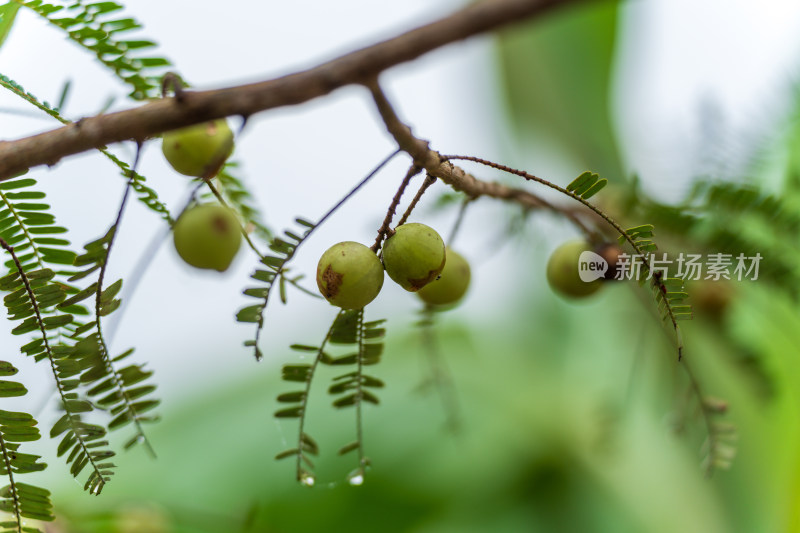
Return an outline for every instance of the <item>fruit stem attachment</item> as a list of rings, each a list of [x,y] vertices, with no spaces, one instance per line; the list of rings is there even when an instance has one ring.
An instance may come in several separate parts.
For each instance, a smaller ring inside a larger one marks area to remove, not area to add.
[[[212,183],[210,179],[205,179],[204,182],[208,187],[212,193],[223,206],[229,209],[232,209],[214,184]],[[240,230],[245,240],[253,251],[259,258],[263,258],[264,256],[257,248],[251,239],[245,227],[240,223]]]
[[[173,92],[175,100],[179,103],[183,102],[185,98],[184,88],[186,84],[182,78],[177,74],[173,72],[166,72],[162,78],[161,88],[162,98],[166,98],[170,88]]]
[[[402,216],[400,220],[397,225],[400,226],[404,224],[408,219],[412,211],[414,210],[422,196],[431,185],[436,182],[437,178],[429,174],[427,174],[426,178],[412,201]]]
[[[404,192],[413,177],[422,171],[422,167],[416,165],[412,165],[407,172],[390,205],[387,211],[385,218],[378,231],[378,235],[371,249],[376,255],[380,249],[383,239],[392,235],[391,224],[397,208]]]
[[[380,86],[376,77],[362,83],[369,89],[384,125],[400,148],[411,156],[416,164],[457,191],[462,192],[472,199],[484,196],[515,202],[526,209],[545,209],[567,217],[588,237],[594,236],[594,232],[575,215],[570,211],[550,203],[539,196],[524,189],[514,188],[498,183],[479,180],[459,167],[452,164],[446,157],[431,149],[427,141],[415,137],[410,128],[400,119]]]

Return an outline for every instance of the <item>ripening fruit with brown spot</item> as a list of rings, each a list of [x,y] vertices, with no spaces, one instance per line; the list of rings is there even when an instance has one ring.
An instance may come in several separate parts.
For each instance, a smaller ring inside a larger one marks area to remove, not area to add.
[[[173,239],[176,251],[185,262],[196,268],[216,270],[221,272],[227,270],[239,250],[242,238],[238,218],[232,210],[219,204],[204,204],[189,208],[178,218],[173,229]]]
[[[437,232],[428,226],[418,223],[407,223],[396,228],[394,234],[385,241],[383,248],[382,259],[387,273],[391,279],[408,291],[415,292],[434,280],[442,271],[445,266],[446,258],[444,242]]]
[[[316,281],[321,294],[332,304],[343,309],[350,310],[363,308],[377,297],[382,287],[384,279],[384,272],[382,264],[375,253],[365,245],[351,241],[344,241],[330,247],[321,257],[318,263]]]
[[[591,251],[592,247],[586,242],[581,239],[564,243],[555,250],[550,257],[547,265],[546,274],[549,285],[557,294],[570,299],[578,299],[587,297],[594,293],[601,288],[603,282],[599,279],[587,283],[581,280],[579,272],[579,259],[581,254],[586,251]]]
[[[439,277],[416,292],[420,298],[427,304],[435,306],[449,306],[455,304],[463,298],[469,286],[471,275],[470,266],[465,258],[448,247],[446,251],[446,263]]]
[[[166,159],[175,170],[183,175],[206,178],[210,178],[216,175],[233,150],[234,145],[233,134],[224,118],[166,132],[162,135],[162,151]]]

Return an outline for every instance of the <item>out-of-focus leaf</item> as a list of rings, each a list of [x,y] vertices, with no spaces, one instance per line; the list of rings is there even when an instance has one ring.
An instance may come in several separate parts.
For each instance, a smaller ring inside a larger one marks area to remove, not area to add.
[[[12,1],[0,6],[0,45],[1,47],[7,37],[14,22],[17,12],[21,6],[19,4]]]
[[[500,35],[498,46],[500,77],[510,120],[524,142],[529,142],[531,136],[544,137],[560,147],[579,164],[613,180],[621,177],[621,165],[609,110],[610,89],[617,23],[618,6],[616,2],[601,2],[563,11],[547,19],[534,22]]]

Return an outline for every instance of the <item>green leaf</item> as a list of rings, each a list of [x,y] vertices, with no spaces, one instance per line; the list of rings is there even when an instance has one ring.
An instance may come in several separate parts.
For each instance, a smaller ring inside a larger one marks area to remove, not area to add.
[[[15,375],[19,371],[11,363],[4,361],[0,361],[0,376],[10,376]]]
[[[349,443],[346,445],[341,447],[338,451],[338,455],[344,455],[348,453],[358,449],[360,445],[359,441],[356,441]]]
[[[305,391],[298,391],[296,392],[292,392],[280,394],[277,398],[277,401],[283,403],[293,403],[300,402],[304,401],[305,397]]]
[[[588,199],[595,195],[607,185],[608,180],[604,178],[599,180],[590,187],[587,191],[582,194],[582,199]]]
[[[297,418],[301,416],[304,410],[302,406],[296,406],[276,411],[274,415],[277,418]]]
[[[16,15],[21,5],[13,1],[12,1],[0,6],[0,47],[4,43],[15,20]]]
[[[587,182],[592,180],[593,173],[590,171],[585,171],[575,179],[571,183],[567,185],[566,189],[569,191],[573,191],[583,186]]]
[[[11,190],[33,186],[37,183],[35,179],[29,178],[24,178],[22,179],[14,179],[0,182],[0,190],[6,191],[7,190]]]
[[[275,460],[285,459],[284,458],[296,456],[300,453],[299,449],[295,448],[293,449],[288,449],[284,451],[279,453],[275,456]]]

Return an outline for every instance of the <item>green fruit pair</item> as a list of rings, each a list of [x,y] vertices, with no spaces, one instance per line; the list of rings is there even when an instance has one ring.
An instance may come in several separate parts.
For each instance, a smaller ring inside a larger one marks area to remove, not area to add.
[[[384,269],[393,280],[409,291],[417,291],[436,278],[445,266],[445,250],[444,243],[436,232],[427,226],[413,223],[399,226],[391,237],[386,240],[383,251],[383,264],[372,250],[362,244],[350,241],[341,242],[331,247],[322,255],[317,268],[317,284],[322,295],[332,304],[345,309],[360,309],[372,301],[381,290],[384,278]]]
[[[162,141],[162,151],[166,159],[176,171],[184,175],[209,179],[217,174],[226,160],[232,152],[234,147],[233,134],[224,118],[163,133]]]
[[[190,265],[197,268],[224,271],[230,266],[240,247],[242,239],[240,225],[237,217],[231,209],[217,204],[204,204],[189,208],[178,218],[173,229],[173,237],[175,248],[181,258]]]

